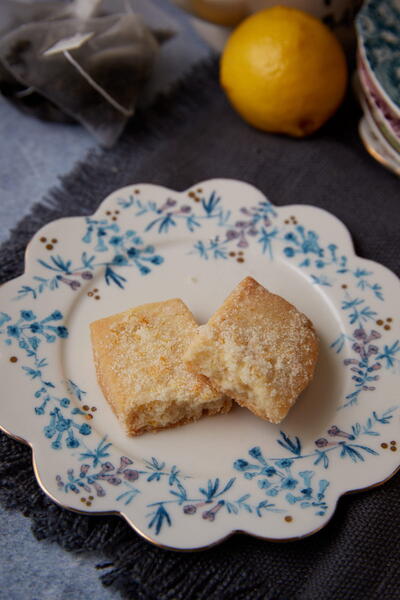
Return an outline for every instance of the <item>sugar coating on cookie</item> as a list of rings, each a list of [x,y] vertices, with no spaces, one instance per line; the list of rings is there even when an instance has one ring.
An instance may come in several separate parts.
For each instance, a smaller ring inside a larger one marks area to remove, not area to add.
[[[232,402],[216,391],[204,376],[191,372],[182,361],[182,357],[197,328],[197,324],[191,312],[179,298],[163,302],[143,305],[119,314],[93,322],[90,326],[93,350],[98,381],[106,398],[128,434],[132,435],[182,424],[199,419],[203,415],[229,412]]]
[[[306,388],[313,376],[318,354],[318,340],[310,320],[282,297],[271,293],[251,277],[247,277],[239,283],[206,325],[199,327],[197,334],[189,346],[184,356],[185,363],[193,372],[207,376],[215,387],[257,415],[273,423],[278,423],[283,420],[301,392]]]

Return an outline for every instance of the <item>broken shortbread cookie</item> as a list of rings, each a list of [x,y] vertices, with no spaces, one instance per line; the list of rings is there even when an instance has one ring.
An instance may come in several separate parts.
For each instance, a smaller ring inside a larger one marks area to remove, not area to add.
[[[207,324],[199,328],[184,356],[185,363],[194,373],[206,375],[216,388],[259,416],[273,423],[278,423],[283,420],[301,392],[306,388],[313,376],[318,354],[318,340],[310,320],[282,297],[272,294],[250,277],[246,277],[237,286],[211,318]]]
[[[163,302],[147,304],[110,317],[99,320],[91,324],[91,336],[98,380],[105,396],[128,434],[137,435],[149,430],[161,429],[196,420],[202,416],[228,412],[231,408],[231,401],[215,390],[206,377],[192,373],[182,361],[182,357],[196,331],[197,324],[191,312],[181,300],[174,299]]]

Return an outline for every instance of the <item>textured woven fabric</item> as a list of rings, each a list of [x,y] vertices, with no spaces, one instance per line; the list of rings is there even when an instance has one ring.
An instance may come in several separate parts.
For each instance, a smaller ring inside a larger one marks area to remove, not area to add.
[[[339,217],[351,230],[358,254],[380,262],[399,273],[399,214],[399,180],[374,162],[363,149],[357,135],[358,110],[350,98],[334,120],[313,138],[301,141],[263,134],[248,127],[232,112],[218,86],[216,68],[214,64],[198,68],[173,96],[160,101],[155,108],[137,117],[112,152],[92,153],[82,165],[64,179],[60,188],[50,192],[45,204],[37,205],[32,214],[20,223],[0,252],[0,284],[22,272],[24,248],[32,234],[45,223],[61,216],[91,214],[110,191],[128,184],[151,181],[180,191],[201,180],[214,177],[233,177],[256,184],[276,205],[304,203],[322,207]],[[0,501],[7,507],[20,510],[30,518],[36,538],[54,541],[70,551],[98,551],[103,583],[119,589],[123,596],[137,600],[348,600],[366,599],[393,600],[399,597],[400,583],[399,543],[400,539],[399,501],[400,477],[396,476],[381,487],[340,499],[335,515],[325,529],[311,537],[297,542],[277,544],[237,534],[217,547],[198,553],[176,553],[159,549],[144,541],[119,518],[78,515],[58,507],[40,491],[34,477],[29,448],[0,433]]]

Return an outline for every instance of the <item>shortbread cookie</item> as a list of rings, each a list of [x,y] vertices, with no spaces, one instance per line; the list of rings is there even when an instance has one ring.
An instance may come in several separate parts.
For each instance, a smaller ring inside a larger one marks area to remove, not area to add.
[[[202,416],[228,412],[231,407],[231,401],[215,390],[204,376],[192,373],[183,363],[182,356],[195,332],[197,325],[190,311],[180,299],[174,299],[163,302],[147,304],[110,317],[99,320],[91,324],[91,336],[98,380],[105,396],[128,434],[135,435],[151,430],[161,429],[196,420]]]
[[[246,277],[234,290],[206,324],[200,327],[184,356],[185,363],[193,372],[207,376],[215,387],[257,415],[273,423],[279,423],[287,414],[301,392],[306,388],[313,376],[318,354],[318,340],[310,320],[282,297],[271,293],[250,277]]]

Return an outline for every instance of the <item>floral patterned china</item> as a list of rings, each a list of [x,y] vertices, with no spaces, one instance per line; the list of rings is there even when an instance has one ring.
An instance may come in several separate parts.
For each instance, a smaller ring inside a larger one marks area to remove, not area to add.
[[[398,143],[388,122],[382,115],[374,101],[373,96],[369,95],[366,88],[361,86],[359,77],[355,75],[353,82],[353,88],[358,98],[364,114],[359,123],[359,132],[361,140],[369,154],[384,166],[397,175],[400,175],[400,143]],[[357,75],[360,76],[360,71]]]
[[[38,231],[27,248],[25,273],[0,288],[0,373],[3,397],[0,406],[1,428],[32,446],[35,471],[41,487],[54,501],[70,509],[92,513],[116,513],[122,515],[135,530],[150,541],[167,548],[190,550],[210,546],[238,530],[270,540],[296,539],[319,530],[331,519],[340,495],[385,482],[399,468],[399,308],[400,290],[398,278],[383,266],[356,256],[348,231],[337,218],[318,208],[301,205],[276,207],[258,190],[244,182],[218,179],[198,183],[183,193],[148,184],[127,187],[110,194],[93,216],[57,220]],[[237,406],[227,415],[206,418],[186,426],[128,439],[98,387],[91,352],[89,322],[143,303],[181,297],[200,322],[205,322],[233,287],[249,274],[270,290],[284,296],[313,320],[322,344],[315,379],[280,426],[267,423]]]
[[[367,108],[359,124],[359,131],[360,137],[366,149],[373,158],[397,175],[400,175],[400,166],[398,160],[394,157],[393,152],[372,117]]]
[[[358,76],[363,100],[362,104],[368,106],[359,128],[361,138],[368,151],[380,162],[398,174],[400,169],[400,5],[396,0],[366,0],[356,19],[358,39]]]
[[[358,15],[356,22],[361,59],[384,100],[389,104],[394,112],[400,117],[400,6],[398,0],[366,0]]]
[[[390,107],[380,96],[379,91],[374,85],[365,68],[360,58],[359,62],[358,75],[360,82],[364,100],[376,124],[387,141],[395,151],[400,153],[400,117],[395,114]]]

